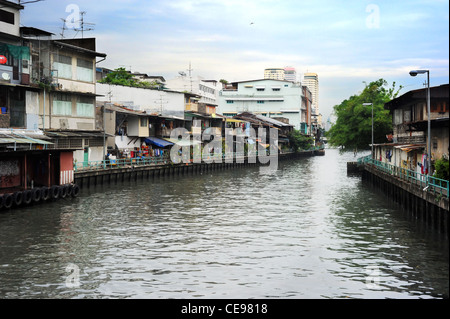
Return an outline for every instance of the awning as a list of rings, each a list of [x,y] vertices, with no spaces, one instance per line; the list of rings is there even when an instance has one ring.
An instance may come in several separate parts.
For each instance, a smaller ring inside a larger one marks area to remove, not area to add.
[[[145,143],[150,144],[152,144],[156,146],[161,147],[163,148],[168,146],[172,146],[174,143],[158,138],[154,137],[148,137],[145,139]]]
[[[21,138],[8,137],[4,138],[0,138],[0,144],[14,144],[12,143],[21,144],[33,144],[48,145],[52,145],[53,143],[46,141],[37,139],[25,138]]]
[[[232,122],[241,123],[245,121],[234,119],[228,119],[227,117],[226,122]]]
[[[405,145],[395,146],[395,148],[399,148],[403,151],[408,152],[413,151],[411,150],[423,149],[427,146],[426,145],[422,145],[418,144],[420,145]]]
[[[185,146],[200,145],[202,141],[194,140],[188,139],[190,140],[176,139],[166,138],[165,140],[169,141],[173,144],[177,144],[177,146]]]

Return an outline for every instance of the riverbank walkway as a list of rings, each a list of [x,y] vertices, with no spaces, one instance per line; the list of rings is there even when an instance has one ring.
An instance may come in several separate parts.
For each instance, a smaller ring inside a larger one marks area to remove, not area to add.
[[[371,155],[366,156],[358,159],[357,164],[358,166],[365,165],[372,168],[389,175],[394,178],[399,180],[404,181],[420,188],[424,191],[426,191],[435,195],[438,197],[444,197],[449,198],[449,181],[419,173],[418,172],[403,168],[387,163],[376,160],[371,158]]]
[[[265,166],[276,160],[282,161],[283,160],[294,159],[302,157],[319,156],[325,155],[325,151],[323,147],[316,147],[312,149],[295,152],[283,152],[272,156],[266,155],[262,158],[257,155],[248,156],[243,153],[228,153],[204,158],[200,161],[195,161],[191,160],[187,163],[173,163],[169,157],[156,157],[126,159],[80,162],[74,164],[74,182],[82,188],[96,185],[116,183],[120,181],[143,179],[147,179],[151,177],[174,175],[183,175],[187,173],[201,173],[206,171],[210,171],[256,165]],[[261,161],[264,157],[265,161]]]

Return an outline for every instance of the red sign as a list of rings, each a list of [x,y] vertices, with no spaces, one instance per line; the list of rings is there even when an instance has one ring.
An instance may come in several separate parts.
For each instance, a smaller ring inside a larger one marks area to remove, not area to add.
[[[0,56],[0,64],[6,64],[7,62],[7,58],[5,56],[1,55]]]

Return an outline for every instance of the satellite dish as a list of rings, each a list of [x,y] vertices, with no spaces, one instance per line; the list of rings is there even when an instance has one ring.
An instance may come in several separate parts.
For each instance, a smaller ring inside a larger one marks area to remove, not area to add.
[[[182,76],[186,76],[186,73],[182,71],[181,71],[178,73]]]
[[[10,80],[10,75],[7,73],[2,73],[2,78],[5,80]]]

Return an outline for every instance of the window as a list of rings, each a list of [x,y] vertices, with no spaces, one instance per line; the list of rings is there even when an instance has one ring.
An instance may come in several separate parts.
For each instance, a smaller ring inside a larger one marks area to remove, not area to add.
[[[77,105],[77,116],[84,117],[90,117],[90,118],[94,117],[95,113],[94,100],[92,97],[79,96],[78,98]]]
[[[0,21],[3,22],[14,25],[15,23],[15,18],[14,13],[3,10],[0,9]]]
[[[70,56],[58,55],[54,55],[54,64],[53,66],[56,71],[57,69],[57,77],[60,78],[71,79],[72,77],[72,59]]]
[[[232,104],[235,102],[232,100],[227,100],[227,102],[226,100],[227,104]]]
[[[394,112],[394,124],[399,125],[397,124],[402,124],[403,122],[403,110],[401,109],[395,109]]]
[[[257,103],[259,104],[263,104],[266,102],[263,100],[258,100]]]
[[[140,120],[140,127],[146,127],[148,126],[148,122],[147,118],[143,117],[141,117]]]
[[[411,111],[409,110],[405,110],[404,113],[404,122],[407,122],[405,123],[411,122]]]
[[[443,113],[448,112],[448,104],[444,101],[435,101],[437,102],[433,102],[430,106],[430,111],[433,112]]]
[[[12,60],[14,59],[10,53],[6,50],[6,52],[4,52],[1,54],[5,56],[7,60],[6,59],[6,64],[3,65],[7,66],[11,66],[15,65],[15,61]]]
[[[71,95],[58,93],[54,95],[53,102],[53,111],[52,111],[54,115],[67,116],[71,116],[72,114],[72,102]]]
[[[257,88],[257,91],[265,91],[265,88]]]
[[[78,58],[77,61],[77,80],[87,82],[93,82],[93,62],[91,61]]]
[[[280,91],[282,89],[278,88],[274,88],[271,90],[276,91]]]

